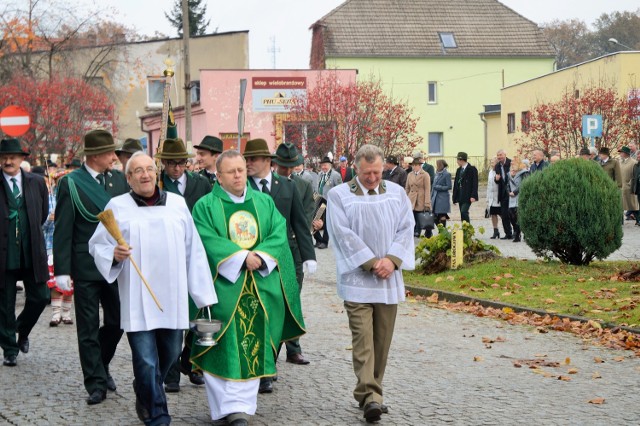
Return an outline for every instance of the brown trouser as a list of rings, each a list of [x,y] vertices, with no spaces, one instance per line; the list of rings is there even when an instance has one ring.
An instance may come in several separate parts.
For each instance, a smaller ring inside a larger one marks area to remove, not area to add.
[[[353,366],[357,379],[357,384],[353,393],[361,408],[370,402],[376,402],[382,405],[383,399],[382,394],[382,382],[387,362],[388,354],[392,339],[397,311],[397,304],[390,305],[375,303],[358,303],[345,301],[344,305],[349,319],[349,325],[352,335],[352,348]]]

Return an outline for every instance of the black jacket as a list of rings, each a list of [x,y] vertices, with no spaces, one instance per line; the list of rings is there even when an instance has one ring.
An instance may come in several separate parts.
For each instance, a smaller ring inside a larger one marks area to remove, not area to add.
[[[494,168],[496,175],[496,181],[499,186],[499,191],[498,198],[500,202],[507,201],[508,203],[509,197],[508,180],[511,162],[512,159],[506,158],[504,168],[504,178],[497,179],[497,176],[501,176],[501,165],[498,161]]]
[[[22,170],[22,193],[26,207],[29,224],[31,255],[35,282],[46,282],[49,278],[46,249],[42,226],[47,219],[49,213],[48,194],[46,183],[42,177]],[[0,222],[2,226],[0,233],[0,288],[4,288],[5,282],[7,254],[8,250],[9,212],[8,197],[14,195],[7,192],[7,186],[3,182],[0,186]]]
[[[469,203],[471,198],[474,198],[478,202],[478,171],[474,166],[467,164],[464,174],[462,174],[462,167],[459,167],[456,172],[455,178],[453,184],[453,192],[452,197],[453,203]]]

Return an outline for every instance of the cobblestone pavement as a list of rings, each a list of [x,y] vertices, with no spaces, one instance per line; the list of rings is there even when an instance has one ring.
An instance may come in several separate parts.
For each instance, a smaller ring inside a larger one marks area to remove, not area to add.
[[[637,394],[640,377],[640,360],[630,353],[592,346],[572,334],[551,332],[542,335],[530,327],[509,325],[501,321],[442,310],[410,300],[400,306],[389,362],[384,382],[385,400],[391,411],[382,418],[381,424],[401,424],[510,425],[515,423],[553,425],[640,425]],[[358,425],[365,424],[351,394],[355,381],[351,364],[350,335],[342,303],[335,294],[335,264],[331,248],[317,251],[320,270],[305,280],[303,303],[308,333],[301,341],[305,356],[312,361],[309,366],[298,366],[279,361],[279,379],[272,394],[259,396],[258,411],[250,423],[254,425]],[[48,327],[50,312],[48,307],[31,335],[30,353],[18,355],[18,367],[1,367],[0,424],[29,425],[128,425],[139,424],[135,413],[130,350],[124,337],[110,369],[119,387],[102,404],[87,407],[77,352],[75,326]],[[180,393],[167,395],[173,422],[182,425],[210,424],[205,389],[191,385],[184,376]],[[515,369],[514,361],[535,359],[543,355],[545,360],[559,362],[560,367],[542,367],[551,377],[536,373],[525,365]],[[637,228],[625,224],[625,247],[619,253],[637,253]],[[509,248],[504,254],[527,257],[525,243],[502,242]],[[482,337],[505,339],[486,346]],[[588,403],[595,398],[604,398],[603,405]],[[25,300],[22,294],[17,297],[20,304]],[[568,377],[570,381],[559,380],[558,376]],[[473,223],[481,213],[472,215]],[[568,374],[573,367],[577,374]]]

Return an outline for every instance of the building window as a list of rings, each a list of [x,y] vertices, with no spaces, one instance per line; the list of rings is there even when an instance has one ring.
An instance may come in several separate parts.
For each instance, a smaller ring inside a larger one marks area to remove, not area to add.
[[[443,155],[443,132],[428,132],[428,152],[430,156]]]
[[[455,39],[454,34],[450,32],[438,32],[441,43],[444,48],[457,48],[457,45]]]
[[[431,104],[436,104],[437,102],[437,82],[428,82],[428,103]]]
[[[164,93],[165,77],[147,77],[147,106],[153,108],[161,108],[163,104]]]
[[[510,113],[507,115],[508,123],[508,133],[514,133],[515,131],[515,113]]]
[[[196,103],[200,101],[200,82],[201,81],[197,80],[191,82],[191,88],[190,93],[191,103]]]
[[[521,114],[521,130],[524,132],[528,132],[530,127],[530,112],[528,111],[523,111]]]
[[[575,99],[579,99],[580,95],[580,91],[579,90],[575,90],[574,93],[574,97]]]

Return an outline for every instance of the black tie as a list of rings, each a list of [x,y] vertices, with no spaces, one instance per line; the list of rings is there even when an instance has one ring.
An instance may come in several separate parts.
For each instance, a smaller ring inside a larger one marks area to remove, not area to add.
[[[98,174],[96,177],[102,187],[105,187],[105,178],[103,174]]]
[[[266,179],[262,179],[261,178],[260,183],[262,186],[262,192],[266,194],[270,194],[270,192],[268,186],[268,182]]]

